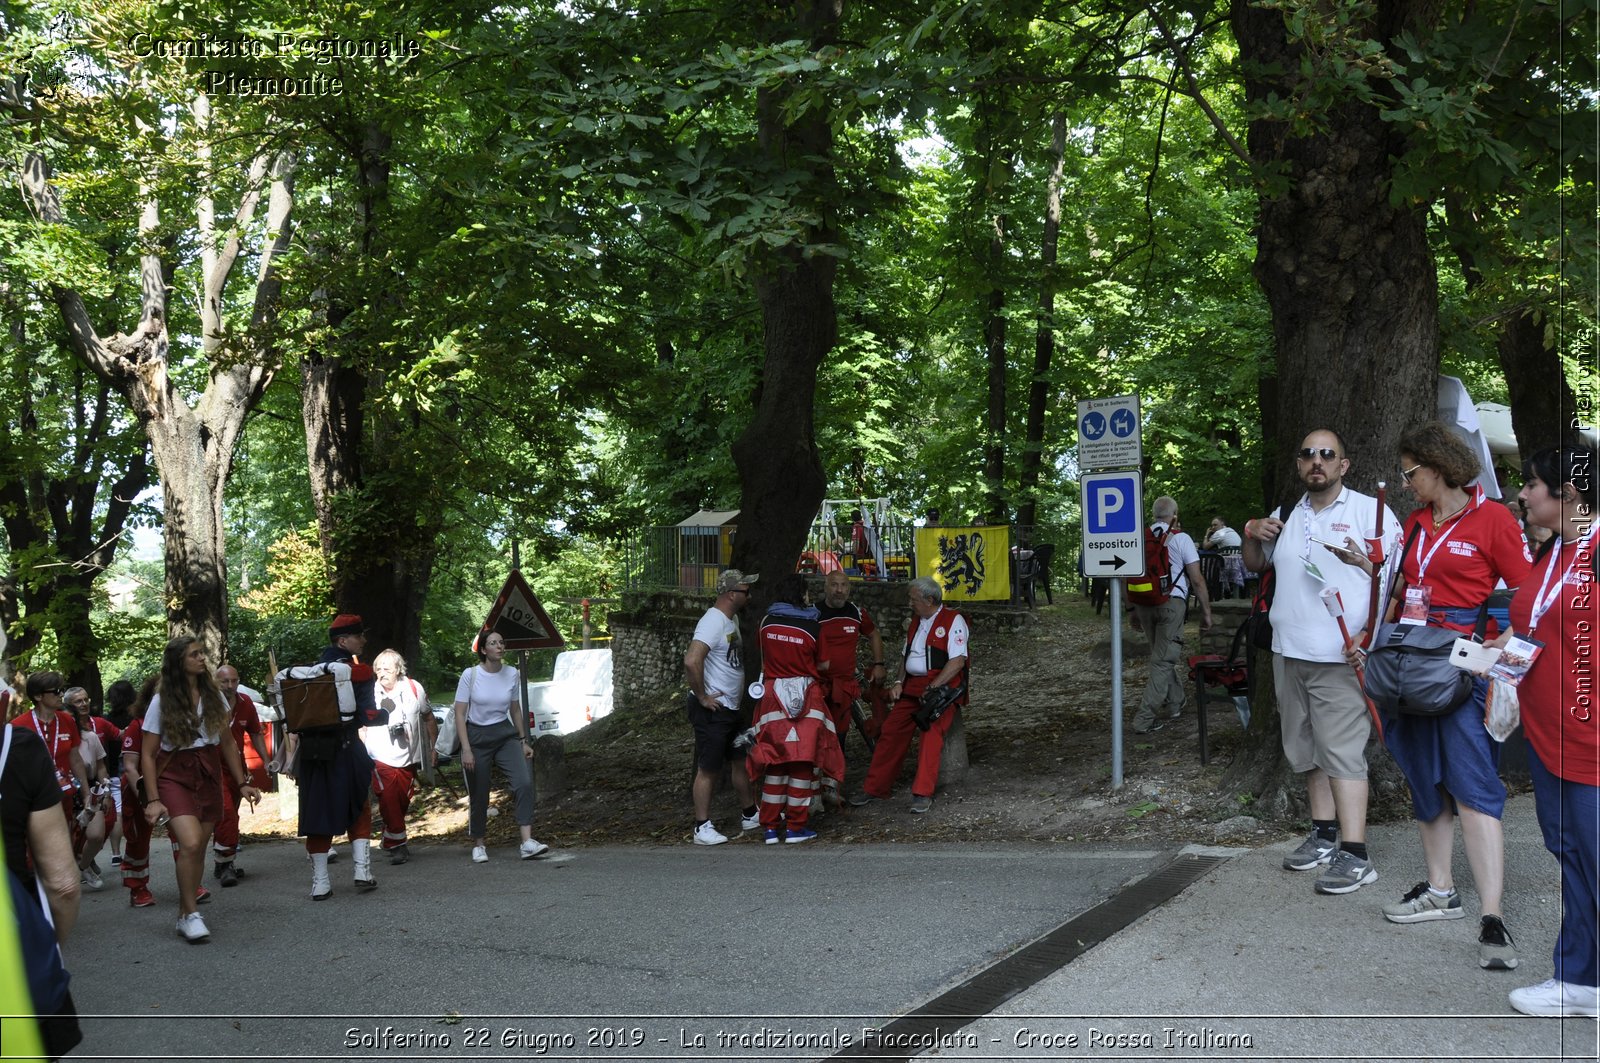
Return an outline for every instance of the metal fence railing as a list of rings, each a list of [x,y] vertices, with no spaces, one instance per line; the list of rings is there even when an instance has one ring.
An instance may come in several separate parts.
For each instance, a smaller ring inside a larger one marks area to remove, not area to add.
[[[678,590],[708,594],[713,590],[717,573],[730,564],[738,526],[731,524],[718,526],[663,526],[642,528],[624,543],[622,585],[631,590]],[[888,581],[907,580],[921,571],[937,570],[918,563],[915,551],[917,527],[909,522],[889,522],[873,528],[846,521],[839,525],[813,524],[797,563],[797,571],[821,574],[840,568],[853,578]],[[1061,569],[1061,556],[1049,541],[1055,528],[1010,526],[1006,538],[1010,564],[1011,601],[1032,601],[1037,584],[1051,579],[1053,569],[1057,588],[1072,576],[1072,569]],[[966,529],[950,529],[952,540]]]

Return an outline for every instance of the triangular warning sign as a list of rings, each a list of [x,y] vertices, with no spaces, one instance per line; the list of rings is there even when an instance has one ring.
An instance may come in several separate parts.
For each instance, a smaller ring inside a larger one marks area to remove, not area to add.
[[[513,569],[492,606],[484,626],[485,630],[497,632],[504,638],[506,649],[525,649],[563,648],[566,643],[517,568]]]

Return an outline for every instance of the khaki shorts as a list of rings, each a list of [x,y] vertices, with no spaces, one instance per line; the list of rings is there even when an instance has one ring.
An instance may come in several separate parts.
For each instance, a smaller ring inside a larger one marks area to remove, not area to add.
[[[1359,683],[1349,664],[1312,662],[1274,654],[1273,668],[1285,756],[1294,772],[1301,773],[1320,767],[1331,779],[1366,780],[1367,764],[1364,750],[1371,733],[1371,721]]]

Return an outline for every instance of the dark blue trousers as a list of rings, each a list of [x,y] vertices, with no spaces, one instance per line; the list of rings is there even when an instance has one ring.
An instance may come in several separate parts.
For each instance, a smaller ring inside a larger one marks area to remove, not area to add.
[[[1561,868],[1562,918],[1553,953],[1555,979],[1591,988],[1600,984],[1600,941],[1597,937],[1597,926],[1600,922],[1600,787],[1565,780],[1551,773],[1531,747],[1529,761],[1536,802],[1537,815],[1546,847],[1557,859]]]

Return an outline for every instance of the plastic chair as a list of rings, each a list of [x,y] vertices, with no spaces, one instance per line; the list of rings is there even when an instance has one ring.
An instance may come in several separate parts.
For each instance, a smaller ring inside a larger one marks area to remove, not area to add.
[[[1199,554],[1199,564],[1202,577],[1205,581],[1210,600],[1220,600],[1221,592],[1222,556],[1218,553],[1202,550]],[[1190,600],[1196,600],[1198,596],[1195,588],[1190,588]]]
[[[1056,548],[1055,544],[1043,543],[1035,547],[1030,576],[1030,601],[1036,594],[1035,587],[1042,586],[1046,595],[1048,603],[1053,605],[1053,597],[1050,584],[1051,575],[1050,570]]]

